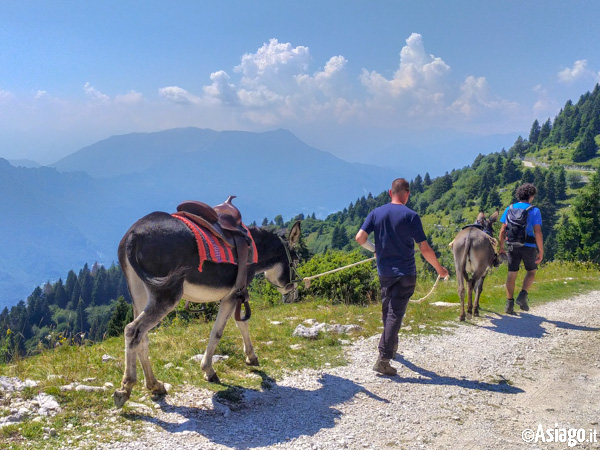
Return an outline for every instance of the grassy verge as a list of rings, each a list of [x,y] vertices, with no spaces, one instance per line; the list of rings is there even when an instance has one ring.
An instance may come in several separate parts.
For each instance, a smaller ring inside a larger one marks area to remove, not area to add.
[[[209,384],[203,380],[200,363],[189,359],[204,352],[212,324],[195,321],[185,323],[177,319],[151,332],[150,341],[150,355],[157,378],[171,384],[173,393],[186,386],[195,386],[215,391],[224,399],[233,401],[241,388],[261,390],[290,371],[306,368],[322,368],[346,364],[343,348],[356,338],[372,336],[381,332],[380,305],[375,303],[367,306],[332,305],[326,299],[305,303],[272,305],[253,298],[253,314],[250,325],[253,342],[261,365],[258,369],[245,366],[241,337],[233,322],[229,322],[216,352],[229,358],[214,365],[223,384]],[[114,439],[113,422],[127,423],[131,433],[140,432],[145,425],[133,407],[127,405],[118,411],[112,405],[112,388],[100,393],[64,391],[60,387],[75,382],[98,386],[111,383],[118,387],[124,368],[123,338],[112,338],[92,346],[60,347],[37,356],[16,361],[8,365],[0,365],[0,376],[18,377],[22,380],[29,378],[40,382],[36,392],[26,392],[29,398],[38,391],[53,395],[64,410],[55,417],[32,420],[0,428],[0,442],[3,448],[54,448],[69,444],[85,448],[110,437]],[[542,267],[530,292],[530,302],[532,306],[600,289],[597,267],[580,264],[567,264],[555,262]],[[431,297],[422,303],[409,305],[401,334],[439,333],[449,325],[461,326],[457,320],[459,313],[455,279],[440,283]],[[503,313],[505,301],[504,282],[507,271],[505,264],[492,272],[486,280],[480,304],[483,313]],[[293,330],[307,319],[313,319],[320,323],[357,324],[362,328],[348,336],[324,333],[312,340],[292,336]],[[141,382],[134,389],[131,401],[155,408]],[[414,298],[423,297],[431,288],[434,280],[419,282]],[[0,391],[0,416],[5,415],[2,408],[8,401],[6,394]],[[433,302],[456,303],[456,307],[434,306]],[[103,363],[103,355],[109,355],[115,358]],[[516,283],[519,287],[524,274],[520,273]],[[138,380],[144,379],[138,364]]]

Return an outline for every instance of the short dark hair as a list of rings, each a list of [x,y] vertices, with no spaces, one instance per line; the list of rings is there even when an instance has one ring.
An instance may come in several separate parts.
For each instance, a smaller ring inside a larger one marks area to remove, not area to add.
[[[529,183],[525,183],[517,188],[516,192],[516,196],[517,200],[521,201],[526,201],[537,194],[537,190],[535,186],[533,184]]]
[[[399,192],[404,191],[410,191],[410,187],[409,183],[406,179],[402,178],[398,178],[393,181],[391,190],[393,194],[399,194]]]

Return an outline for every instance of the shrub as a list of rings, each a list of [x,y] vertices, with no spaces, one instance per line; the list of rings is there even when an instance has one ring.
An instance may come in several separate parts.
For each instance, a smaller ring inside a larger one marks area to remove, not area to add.
[[[302,285],[300,294],[304,297],[312,297],[322,298],[332,303],[355,304],[365,305],[378,299],[379,284],[374,263],[365,263],[312,280],[310,287],[306,289]],[[366,258],[357,250],[349,253],[334,251],[316,255],[299,269],[299,273],[303,278],[319,274],[364,260]]]

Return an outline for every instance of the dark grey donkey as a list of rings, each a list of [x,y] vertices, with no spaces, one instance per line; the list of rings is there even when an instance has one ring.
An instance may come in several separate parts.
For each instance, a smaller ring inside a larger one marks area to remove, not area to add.
[[[474,224],[463,228],[450,245],[453,252],[458,288],[458,292],[461,302],[460,322],[466,319],[464,300],[465,296],[465,281],[467,282],[468,296],[468,307],[467,311],[469,315],[479,316],[479,302],[485,277],[493,267],[497,267],[501,262],[496,252],[496,241],[493,237],[493,223],[497,221],[499,213],[497,209],[488,219],[482,211]],[[475,301],[471,300],[475,289]]]
[[[237,299],[229,295],[236,283],[237,265],[205,261],[202,272],[198,270],[200,257],[194,234],[186,224],[168,213],[154,212],[137,221],[122,238],[118,249],[119,261],[124,272],[133,302],[134,320],[125,327],[125,368],[121,387],[114,392],[113,398],[116,406],[121,407],[130,397],[131,391],[137,380],[136,363],[139,358],[144,375],[146,388],[156,396],[167,394],[164,383],[155,378],[149,358],[149,345],[148,332],[154,327],[183,299],[198,303],[222,301],[220,305],[201,364],[205,379],[212,382],[220,382],[212,365],[212,358],[227,321],[236,307]],[[251,227],[249,230],[255,243],[258,255],[258,263],[248,265],[247,279],[251,280],[255,274],[264,273],[267,280],[283,294],[287,294],[296,289],[297,283],[293,273],[299,257],[292,248],[300,236],[300,222],[296,222],[288,235]],[[248,322],[235,319],[242,336],[247,365],[258,365],[258,359],[254,352],[249,333]]]

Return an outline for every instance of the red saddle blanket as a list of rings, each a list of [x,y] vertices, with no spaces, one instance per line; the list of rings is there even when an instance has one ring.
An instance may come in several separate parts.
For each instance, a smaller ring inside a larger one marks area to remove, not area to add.
[[[236,252],[221,239],[208,230],[194,223],[185,217],[177,215],[172,216],[185,223],[195,236],[199,254],[199,265],[198,269],[201,273],[204,261],[209,261],[219,263],[238,264]],[[248,250],[248,264],[256,264],[258,261],[258,254],[255,243],[247,227],[242,222],[242,225],[246,231],[251,241]]]

